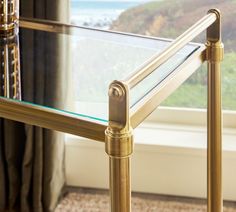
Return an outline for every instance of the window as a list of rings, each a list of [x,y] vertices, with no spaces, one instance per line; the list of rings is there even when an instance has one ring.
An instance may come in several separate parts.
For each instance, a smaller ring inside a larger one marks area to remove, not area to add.
[[[162,0],[157,1],[139,0],[124,0],[120,1],[104,0],[93,0],[87,1],[71,0],[71,23],[78,25],[106,29],[160,37],[175,38],[183,32],[205,14],[209,8],[220,8],[224,16],[223,23],[223,41],[225,45],[225,58],[222,67],[222,86],[223,108],[227,110],[236,110],[236,68],[235,64],[236,58],[236,26],[232,21],[236,12],[236,0],[206,0],[192,1],[184,0],[180,1]],[[163,102],[162,106],[199,108],[205,108],[207,104],[207,72],[206,65],[204,65],[196,72],[178,89],[167,99]],[[205,42],[205,34],[198,36],[197,42]]]
[[[207,75],[206,65],[204,65],[164,102],[162,106],[171,106],[154,112],[145,125],[135,130],[136,135],[135,154],[133,158],[133,171],[133,189],[137,191],[197,197],[205,198],[206,162],[206,129],[202,126],[206,125],[206,115],[204,111],[191,108],[205,108],[207,103]],[[71,22],[77,25],[100,28],[160,37],[175,38],[183,32],[205,14],[209,8],[220,8],[224,14],[223,27],[223,35],[226,52],[224,63],[222,64],[223,82],[222,88],[224,109],[231,110],[224,113],[224,128],[223,139],[224,161],[224,199],[235,200],[235,194],[233,174],[235,160],[235,144],[236,88],[235,84],[236,80],[236,24],[231,22],[236,14],[236,0],[182,0],[178,1],[168,0],[151,1],[145,0],[122,0],[118,1],[106,0],[91,0],[87,1],[71,0]],[[75,186],[107,188],[107,157],[103,152],[105,144],[84,142],[82,138],[67,136],[66,154],[67,170],[67,180],[69,185]],[[201,34],[197,41],[204,42],[205,35]],[[150,161],[154,162],[157,169],[149,168]],[[94,174],[94,162],[100,171]],[[86,168],[82,174],[78,170],[78,166]],[[88,109],[89,105],[85,104],[84,108]],[[184,109],[173,107],[186,107]]]

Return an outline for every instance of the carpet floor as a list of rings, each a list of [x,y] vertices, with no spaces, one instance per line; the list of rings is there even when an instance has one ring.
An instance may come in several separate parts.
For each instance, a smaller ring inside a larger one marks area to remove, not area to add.
[[[150,194],[132,193],[132,211],[137,212],[190,212],[206,212],[206,200],[199,199],[178,197]],[[80,188],[81,189],[75,188],[71,188],[64,195],[62,200],[59,204],[55,211],[56,212],[105,212],[109,211],[109,201],[108,192],[103,190],[92,189]],[[236,202],[224,202],[224,212],[236,212]]]

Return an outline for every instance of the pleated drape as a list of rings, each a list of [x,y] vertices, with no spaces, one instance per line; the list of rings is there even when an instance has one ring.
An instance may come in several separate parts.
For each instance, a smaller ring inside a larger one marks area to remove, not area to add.
[[[0,126],[0,211],[33,212],[45,212],[54,210],[60,197],[61,191],[65,183],[64,156],[64,137],[62,133],[44,129],[5,119],[0,119]],[[67,42],[63,37],[43,33],[21,32],[20,39],[21,46],[20,50],[21,54],[22,89],[23,99],[26,101],[42,104],[52,107],[61,107],[61,105],[66,103],[67,89],[66,91],[68,73],[65,71],[67,67],[66,52],[65,53]],[[69,14],[69,1],[61,0],[33,0],[31,1],[21,1],[20,6],[21,16],[54,20],[66,22]],[[51,80],[53,75],[54,81]]]

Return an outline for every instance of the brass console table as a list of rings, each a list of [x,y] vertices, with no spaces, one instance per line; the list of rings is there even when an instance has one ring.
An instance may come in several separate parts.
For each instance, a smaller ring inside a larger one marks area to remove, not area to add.
[[[18,46],[18,23],[14,18],[15,27],[6,28],[7,22],[2,26],[8,33],[1,37],[2,53],[1,59],[5,66],[3,70],[4,80],[1,82],[5,92],[0,95],[0,116],[9,119],[85,137],[97,141],[104,142],[106,152],[109,156],[111,212],[131,212],[130,157],[133,151],[133,142],[132,129],[136,128],[150,113],[194,72],[203,62],[208,61],[208,156],[207,160],[208,166],[208,212],[222,212],[221,157],[221,84],[220,62],[223,58],[223,45],[221,41],[221,16],[219,10],[213,9],[206,15],[174,41],[158,38],[153,38],[121,33],[79,27],[47,21],[30,19],[19,19],[20,36],[24,36],[24,30],[35,34],[39,33],[52,34],[66,40],[70,50],[75,43],[75,54],[81,53],[78,59],[78,76],[82,79],[78,84],[78,96],[82,99],[90,96],[85,105],[88,111],[82,110],[79,103],[78,109],[63,106],[56,108],[50,108],[47,104],[41,105],[36,102],[28,102],[21,93],[21,81],[24,76],[19,67],[19,58],[25,56],[20,54]],[[206,45],[189,42],[206,29]],[[102,112],[95,114],[98,108],[92,106],[88,110],[94,98],[103,107]],[[9,52],[13,53],[15,63],[9,63]],[[13,79],[7,76],[12,73]]]

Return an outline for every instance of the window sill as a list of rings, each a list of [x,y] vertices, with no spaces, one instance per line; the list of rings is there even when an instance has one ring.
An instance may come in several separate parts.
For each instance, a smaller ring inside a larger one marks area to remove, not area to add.
[[[178,148],[179,147],[183,148],[202,149],[206,149],[207,145],[207,130],[205,125],[205,127],[197,125],[182,125],[178,124],[156,123],[147,123],[149,122],[143,124],[135,130],[134,134],[137,139],[135,141],[136,144],[166,146]],[[223,151],[236,151],[236,128],[223,128]]]

